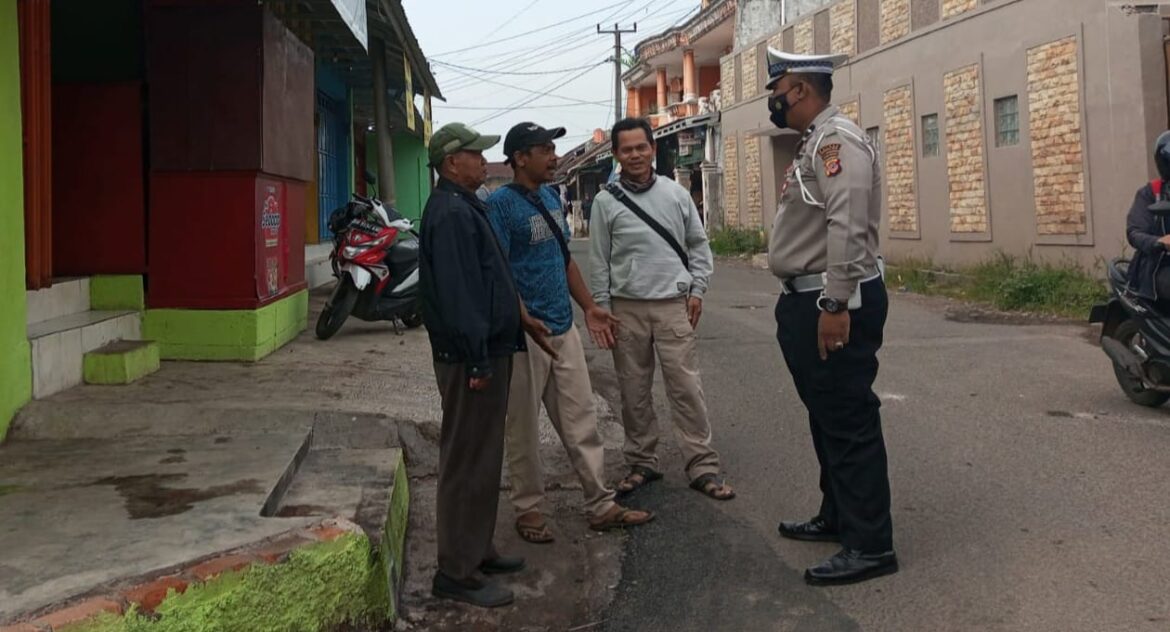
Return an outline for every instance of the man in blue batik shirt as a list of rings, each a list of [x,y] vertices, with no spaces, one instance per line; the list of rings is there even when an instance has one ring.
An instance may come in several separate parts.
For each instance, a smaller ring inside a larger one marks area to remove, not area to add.
[[[547,184],[553,180],[557,162],[554,140],[566,134],[564,128],[547,129],[532,123],[522,123],[509,130],[504,147],[506,162],[514,169],[514,182],[497,190],[488,200],[489,218],[511,268],[521,298],[530,316],[543,322],[551,333],[549,340],[556,355],[550,355],[535,345],[516,355],[510,390],[505,439],[506,460],[512,487],[511,498],[517,513],[516,528],[523,539],[534,544],[554,541],[541,509],[544,493],[539,450],[539,412],[542,401],[582,485],[590,528],[598,531],[644,524],[654,517],[648,512],[627,509],[614,502],[615,493],[604,481],[604,453],[582,341],[573,323],[572,297],[583,308],[592,339],[603,348],[612,348],[618,322],[608,311],[597,305],[568,249],[570,234],[558,193]]]

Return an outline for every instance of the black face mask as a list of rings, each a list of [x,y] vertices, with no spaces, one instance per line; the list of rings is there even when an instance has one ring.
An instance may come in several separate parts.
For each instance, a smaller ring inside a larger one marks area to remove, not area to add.
[[[788,91],[772,97],[768,101],[768,107],[771,113],[770,118],[771,122],[777,127],[781,129],[786,129],[790,127],[787,118],[788,113],[791,107],[788,103],[786,98],[788,93],[795,89],[795,86]]]

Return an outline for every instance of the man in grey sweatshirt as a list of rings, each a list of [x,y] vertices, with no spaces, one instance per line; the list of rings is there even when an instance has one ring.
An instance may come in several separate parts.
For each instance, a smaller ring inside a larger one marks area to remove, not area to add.
[[[721,478],[719,457],[711,444],[711,429],[698,368],[696,331],[713,263],[705,230],[688,190],[669,179],[656,177],[652,168],[655,150],[651,126],[643,119],[624,119],[615,125],[611,135],[613,151],[621,166],[621,179],[598,194],[593,203],[591,222],[591,287],[595,302],[611,311],[619,319],[613,355],[622,397],[622,418],[626,436],[624,452],[630,472],[616,487],[623,494],[662,478],[656,454],[658,437],[654,432],[655,415],[652,398],[655,350],[659,359],[691,487],[717,500],[729,500],[735,493]]]

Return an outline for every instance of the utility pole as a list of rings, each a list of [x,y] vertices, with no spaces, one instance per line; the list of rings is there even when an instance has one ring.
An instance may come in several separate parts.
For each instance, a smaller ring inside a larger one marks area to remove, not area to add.
[[[623,118],[622,113],[621,77],[622,73],[621,58],[622,49],[621,44],[621,35],[625,33],[637,33],[637,25],[635,21],[631,29],[621,29],[619,24],[615,23],[613,30],[602,30],[601,25],[597,24],[597,30],[598,34],[614,34],[614,97],[615,123]]]

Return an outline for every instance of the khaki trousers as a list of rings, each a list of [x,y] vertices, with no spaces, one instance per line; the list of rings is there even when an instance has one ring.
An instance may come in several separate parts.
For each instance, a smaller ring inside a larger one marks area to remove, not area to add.
[[[574,326],[564,334],[549,339],[558,356],[555,361],[528,337],[528,352],[516,354],[508,407],[505,446],[507,464],[512,490],[511,499],[518,515],[538,510],[544,499],[539,433],[539,412],[542,401],[582,486],[586,511],[595,516],[603,515],[614,506],[614,492],[604,482],[604,448],[599,431],[591,384],[582,341]]]
[[[676,430],[676,436],[686,464],[686,472],[691,481],[703,475],[720,473],[719,455],[711,446],[711,429],[697,362],[697,336],[688,319],[685,298],[651,301],[614,298],[613,313],[621,322],[613,356],[622,399],[622,418],[626,436],[624,452],[628,466],[643,466],[659,472],[656,450],[659,438],[654,429],[656,419],[652,396],[655,368],[655,350],[659,360]]]

